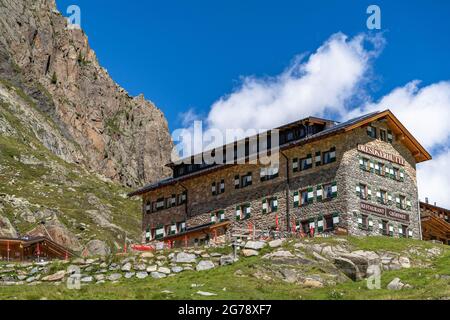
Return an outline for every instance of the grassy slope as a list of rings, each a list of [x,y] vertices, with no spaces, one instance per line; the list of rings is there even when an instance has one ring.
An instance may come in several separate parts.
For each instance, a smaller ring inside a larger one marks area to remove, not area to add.
[[[259,257],[245,258],[232,265],[201,272],[189,271],[176,276],[158,280],[148,278],[144,280],[127,280],[114,284],[92,285],[86,286],[79,290],[68,290],[65,286],[43,285],[28,287],[5,287],[0,290],[0,299],[40,299],[44,297],[48,299],[192,299],[199,300],[212,298],[200,296],[195,293],[200,290],[217,293],[212,299],[239,300],[246,299],[285,299],[289,300],[308,299],[438,299],[450,296],[450,285],[449,280],[435,278],[435,274],[450,275],[450,248],[442,246],[445,251],[441,257],[433,261],[431,268],[415,268],[383,272],[381,290],[368,290],[365,281],[355,282],[350,281],[334,286],[316,289],[309,289],[293,284],[289,284],[282,281],[266,281],[252,277],[257,267],[268,265]],[[432,245],[423,242],[401,239],[377,238],[348,239],[356,248],[365,249],[388,250],[396,252],[401,252],[412,246],[424,249]],[[392,291],[385,289],[387,284],[395,277],[399,277],[403,282],[413,285],[414,289],[398,291]],[[190,287],[193,283],[205,285],[199,288]],[[332,239],[317,239],[318,242],[327,241],[335,241]],[[233,275],[239,269],[244,276]],[[165,289],[174,293],[162,293]]]
[[[90,193],[96,196],[103,205],[110,206],[113,218],[111,222],[126,230],[130,238],[139,239],[140,227],[140,201],[122,198],[128,190],[117,184],[104,182],[92,174],[87,173],[79,166],[67,163],[48,151],[27,128],[22,125],[7,103],[1,103],[0,108],[0,116],[4,117],[18,132],[19,137],[7,137],[0,134],[0,193],[4,193],[28,200],[31,204],[38,205],[44,208],[55,208],[63,214],[57,218],[75,233],[81,233],[68,221],[72,219],[90,225],[89,229],[82,234],[84,242],[89,239],[94,238],[106,240],[111,244],[115,241],[122,244],[123,240],[117,240],[117,232],[102,229],[95,225],[86,214],[85,210],[96,210],[95,206],[88,203],[86,195]],[[39,165],[24,165],[13,158],[21,155],[31,155],[45,163],[54,163],[55,168]],[[21,233],[31,230],[34,226],[19,219],[13,224]],[[13,208],[6,206],[2,213],[14,222]],[[29,145],[35,146],[33,150]],[[14,180],[14,184],[9,183]]]

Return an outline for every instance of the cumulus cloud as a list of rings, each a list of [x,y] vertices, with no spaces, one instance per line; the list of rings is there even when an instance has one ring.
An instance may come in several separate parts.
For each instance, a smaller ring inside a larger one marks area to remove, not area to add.
[[[432,204],[436,202],[438,206],[450,208],[449,190],[450,186],[450,163],[450,149],[447,148],[440,153],[432,160],[419,165],[419,169],[417,174],[418,180],[419,195],[421,200],[424,201],[427,196]]]
[[[251,128],[260,129],[269,129],[311,115],[321,116],[327,113],[342,115],[345,111],[345,105],[348,100],[355,98],[365,82],[365,78],[370,68],[370,62],[382,49],[384,42],[383,37],[370,37],[366,35],[360,35],[350,38],[341,33],[332,36],[313,54],[303,63],[301,58],[296,58],[290,67],[275,77],[260,79],[252,76],[244,77],[240,86],[230,94],[221,98],[213,104],[207,119],[207,127],[223,130],[233,128],[247,129]]]
[[[437,150],[449,144],[450,134],[450,81],[444,81],[426,86],[420,88],[420,81],[412,81],[404,86],[395,89],[390,93],[383,97],[379,101],[372,103],[368,103],[361,108],[352,110],[347,116],[347,118],[374,111],[389,109],[393,112],[406,127],[421,143],[425,147],[432,150]]]

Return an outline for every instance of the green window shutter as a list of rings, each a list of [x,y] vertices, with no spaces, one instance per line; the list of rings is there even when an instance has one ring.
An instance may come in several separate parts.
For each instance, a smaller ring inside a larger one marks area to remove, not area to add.
[[[411,201],[410,199],[406,199],[406,210],[411,210],[412,206]]]
[[[274,199],[273,197],[272,204],[272,212],[277,212],[278,210],[278,200],[276,196]]]
[[[372,198],[372,190],[371,186],[367,186],[367,200],[371,200]]]
[[[390,224],[388,224],[388,228],[389,236],[393,237],[394,233],[394,226]]]
[[[339,214],[340,213],[336,212],[335,213],[334,212],[332,216],[333,218],[333,224],[335,225],[339,224],[340,220],[339,219]]]
[[[322,215],[320,215],[318,219],[317,225],[318,227],[318,232],[323,232],[324,228],[322,227],[324,227],[323,223],[324,225],[324,220]]]
[[[211,216],[211,221],[212,223],[216,223],[217,221],[216,222],[216,217],[215,213],[211,213],[210,218]]]
[[[298,172],[299,170],[299,162],[298,158],[294,158],[293,161],[293,165],[292,163],[293,168],[293,172]]]
[[[311,187],[307,189],[308,193],[308,204],[310,204],[314,202],[314,189]]]
[[[299,192],[297,191],[295,192],[294,193],[294,208],[298,208],[299,206]]]
[[[373,221],[372,217],[368,217],[368,228],[371,232],[373,229]]]
[[[399,195],[397,195],[395,196],[396,206],[397,208],[401,208],[401,204]]]
[[[219,221],[221,222],[225,220],[225,214],[224,210],[220,210],[219,213]]]
[[[363,158],[358,155],[358,158],[359,166],[361,170],[365,170],[365,168]]]
[[[375,164],[374,161],[370,161],[369,164],[369,171],[372,173],[374,173]]]
[[[405,173],[404,169],[400,169],[400,181],[403,182],[404,182],[405,178]]]
[[[356,187],[356,194],[358,198],[361,198],[361,192],[362,192],[361,188],[359,184],[357,184]]]
[[[319,151],[315,153],[315,166],[320,166],[322,161],[321,158],[321,152]]]
[[[267,201],[268,200],[264,199],[262,201],[262,213],[265,214],[268,212],[267,207]]]
[[[332,183],[332,198],[336,198],[338,194],[337,182],[336,181]]]
[[[380,203],[382,203],[381,192],[380,190],[377,190],[376,193],[377,202]]]
[[[336,160],[336,148],[334,147],[332,147],[330,151],[331,152],[330,157],[330,162],[335,162]]]
[[[316,188],[317,191],[316,192],[317,198],[316,196],[317,201],[322,201],[323,197],[323,190],[321,185],[318,185]]]
[[[357,218],[358,226],[360,229],[363,229],[363,225],[362,216],[360,215],[359,214]]]
[[[237,221],[241,220],[241,210],[240,206],[236,206],[236,211],[235,216]]]
[[[244,216],[245,214],[245,219],[249,219],[251,216],[251,209],[250,204],[246,204],[245,207],[244,211],[245,209]]]

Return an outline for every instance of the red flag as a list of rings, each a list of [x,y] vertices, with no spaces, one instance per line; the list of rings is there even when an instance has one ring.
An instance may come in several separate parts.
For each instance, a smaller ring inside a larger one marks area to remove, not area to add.
[[[37,243],[37,247],[36,252],[39,257],[40,254],[40,247],[39,243]]]
[[[275,218],[276,228],[277,232],[279,230],[279,226],[278,213]]]

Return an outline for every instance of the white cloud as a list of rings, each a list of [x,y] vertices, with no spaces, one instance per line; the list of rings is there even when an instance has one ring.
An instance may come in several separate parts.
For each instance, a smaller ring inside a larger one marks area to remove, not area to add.
[[[445,81],[433,84],[420,88],[420,81],[412,81],[406,85],[395,89],[375,103],[368,103],[362,108],[351,111],[346,117],[349,118],[357,115],[379,110],[390,109],[406,127],[420,142],[424,147],[432,150],[448,145],[450,137],[450,81]]]
[[[438,206],[450,208],[449,190],[450,186],[450,149],[446,149],[432,160],[418,165],[419,169],[417,174],[418,182],[419,194],[421,201],[424,201],[427,196],[429,198],[430,204],[436,202]]]
[[[330,37],[307,61],[302,63],[300,58],[295,59],[294,63],[286,70],[276,77],[261,79],[253,77],[244,77],[241,85],[231,94],[223,97],[214,103],[207,118],[208,127],[223,130],[228,128],[255,129],[269,129],[311,115],[321,116],[326,113],[342,114],[345,110],[345,104],[349,98],[353,98],[357,95],[365,81],[365,77],[370,68],[370,60],[379,53],[384,43],[383,38],[360,35],[349,38],[341,32]]]

